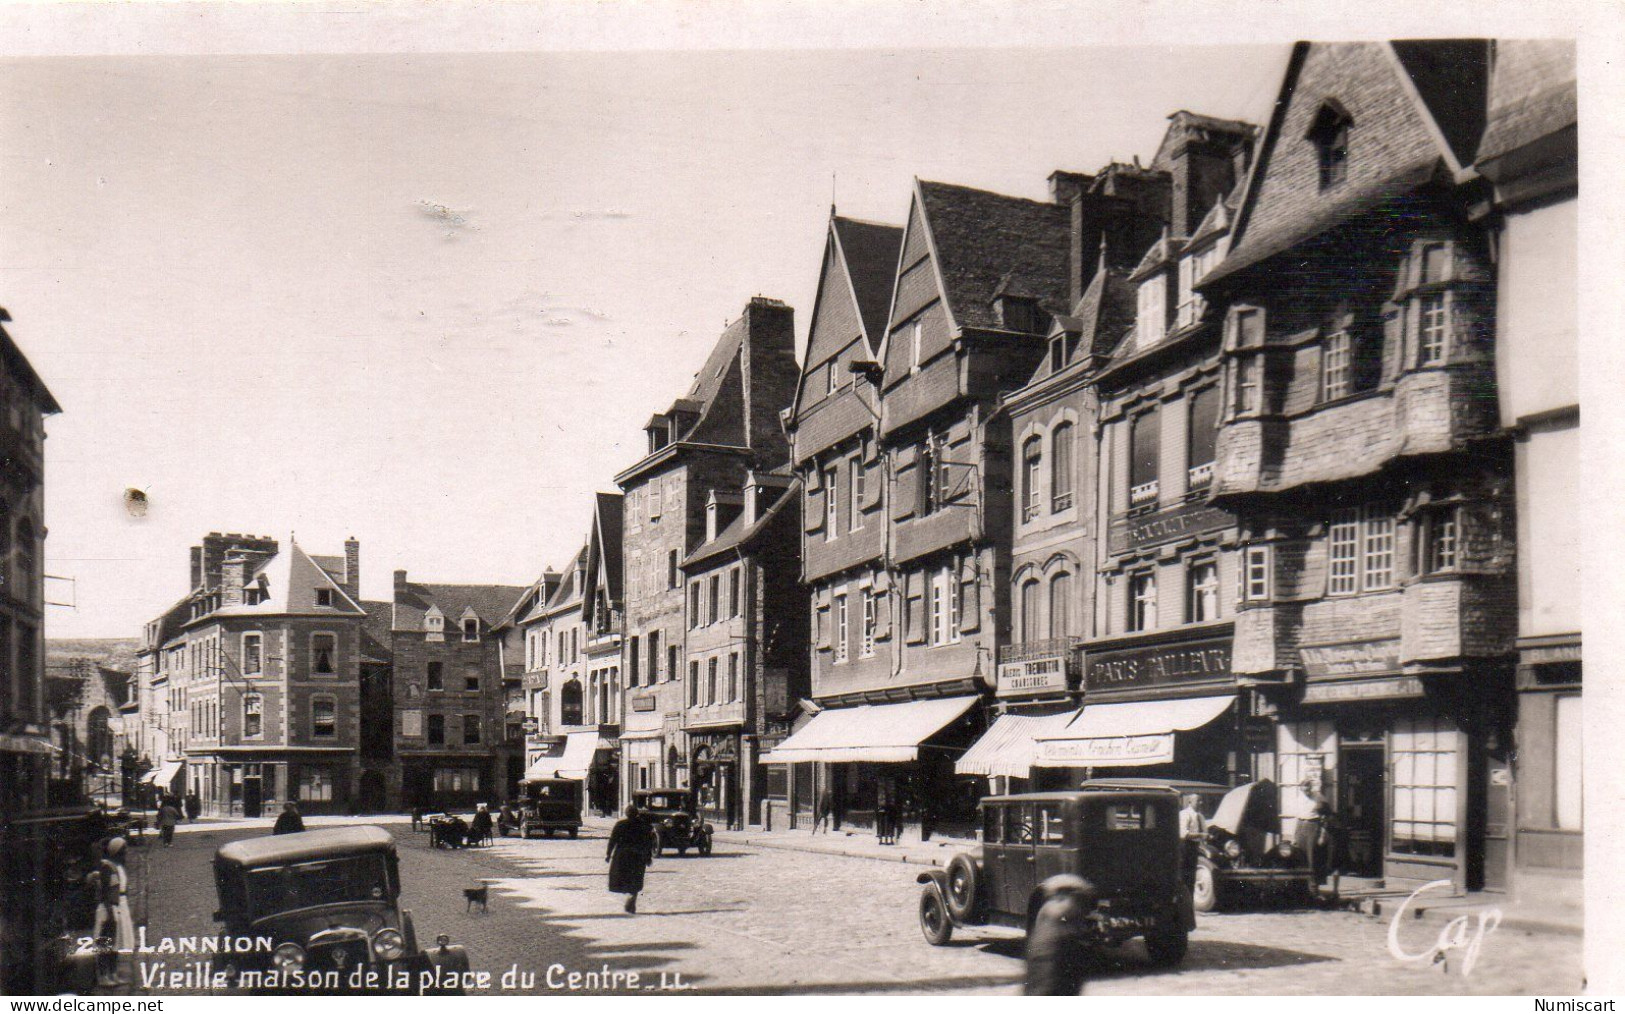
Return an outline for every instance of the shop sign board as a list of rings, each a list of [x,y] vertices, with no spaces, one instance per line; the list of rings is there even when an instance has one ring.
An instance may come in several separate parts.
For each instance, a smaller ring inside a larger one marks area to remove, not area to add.
[[[1218,637],[1153,646],[1085,652],[1085,681],[1087,689],[1094,691],[1133,688],[1221,678],[1231,674],[1231,637]]]
[[[1329,703],[1381,699],[1422,697],[1424,693],[1422,682],[1417,676],[1403,676],[1387,679],[1361,680],[1338,683],[1311,684],[1305,687],[1302,702],[1306,704]]]
[[[1067,690],[1067,669],[1065,656],[1057,655],[1051,657],[1001,663],[998,667],[997,682],[997,695],[1004,696],[1054,691],[1063,692]]]
[[[655,710],[656,704],[656,698],[654,694],[634,696],[631,700],[632,708],[633,712],[651,712]]]
[[[1149,514],[1114,519],[1109,530],[1109,553],[1120,554],[1154,546],[1226,527],[1234,523],[1234,517],[1225,511],[1210,507],[1200,502],[1175,505]]]
[[[1142,765],[1171,762],[1174,754],[1174,733],[1103,738],[1039,740],[1039,765],[1059,766]]]
[[[1399,668],[1400,640],[1392,639],[1300,647],[1300,653],[1307,676],[1312,679],[1319,679],[1393,672]]]

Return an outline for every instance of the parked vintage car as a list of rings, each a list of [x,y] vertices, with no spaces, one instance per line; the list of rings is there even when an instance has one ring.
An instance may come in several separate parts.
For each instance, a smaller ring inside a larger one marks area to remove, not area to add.
[[[573,779],[556,779],[528,779],[522,783],[517,818],[517,827],[521,837],[529,839],[536,831],[550,838],[557,832],[567,833],[570,838],[578,837],[582,822],[583,781]]]
[[[947,944],[957,926],[1000,925],[1030,930],[1039,905],[1054,878],[1082,876],[1096,887],[1099,899],[1087,930],[1097,944],[1111,947],[1140,935],[1154,964],[1176,965],[1185,955],[1195,916],[1181,878],[1178,822],[1179,796],[1164,788],[1098,788],[992,797],[982,801],[983,838],[979,854],[961,853],[951,858],[946,868],[920,874],[919,916],[925,940],[934,945]]]
[[[1208,821],[1208,833],[1199,855],[1193,903],[1198,911],[1211,911],[1231,903],[1248,894],[1311,902],[1317,896],[1310,855],[1281,834],[1278,791],[1273,781],[1265,780],[1236,787],[1225,795]]]
[[[322,972],[323,993],[337,972],[338,991],[344,991],[356,969],[378,972],[376,982],[386,985],[399,980],[398,971],[408,972],[409,992],[459,992],[458,988],[445,986],[470,969],[466,951],[442,934],[431,948],[420,948],[411,912],[400,907],[401,886],[396,848],[392,836],[380,827],[361,825],[244,839],[224,845],[215,853],[214,868],[219,907],[215,917],[229,937],[270,937],[272,948],[232,953],[236,984],[247,989],[306,991],[313,973]],[[375,986],[365,992],[388,991]]]
[[[698,816],[697,798],[694,791],[685,789],[659,789],[633,792],[633,803],[648,815],[655,827],[659,839],[657,854],[671,848],[682,856],[690,848],[696,849],[700,855],[710,855],[713,847],[713,827]]]

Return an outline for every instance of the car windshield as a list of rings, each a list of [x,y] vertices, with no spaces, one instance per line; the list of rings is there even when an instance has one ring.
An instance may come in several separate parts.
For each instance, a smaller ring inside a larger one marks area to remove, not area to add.
[[[388,898],[388,872],[383,854],[369,854],[256,869],[248,872],[245,884],[249,911],[262,915],[325,904],[349,902],[381,902]]]
[[[686,810],[686,794],[680,793],[654,793],[645,797],[643,804],[646,808],[657,810]]]
[[[535,801],[568,801],[574,796],[573,786],[561,784],[539,784],[533,783],[528,786],[529,797]]]

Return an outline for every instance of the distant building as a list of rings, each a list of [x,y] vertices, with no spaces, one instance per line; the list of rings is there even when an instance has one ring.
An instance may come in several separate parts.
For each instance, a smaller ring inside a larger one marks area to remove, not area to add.
[[[502,675],[503,630],[497,629],[525,588],[516,586],[435,584],[410,581],[406,570],[395,570],[390,633],[394,725],[394,765],[387,770],[386,797],[407,808],[471,807],[479,802],[494,802],[509,793],[519,761],[506,736],[506,694]]]
[[[625,694],[632,702],[620,732],[622,788],[645,781],[653,787],[687,786],[691,782],[690,741],[682,726],[686,710],[685,676],[686,586],[681,563],[704,542],[706,510],[713,492],[738,495],[753,470],[771,470],[787,461],[787,446],[778,415],[792,399],[797,376],[792,309],[777,300],[755,297],[718,340],[686,395],[652,417],[646,427],[647,455],[615,477],[623,499],[624,633],[621,671],[625,676]]]

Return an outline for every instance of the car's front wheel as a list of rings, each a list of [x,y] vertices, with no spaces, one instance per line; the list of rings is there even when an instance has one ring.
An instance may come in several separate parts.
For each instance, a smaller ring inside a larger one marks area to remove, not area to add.
[[[934,946],[943,946],[951,941],[953,929],[953,924],[945,906],[940,891],[928,885],[922,892],[919,905],[919,915],[922,932],[927,942]]]
[[[1219,897],[1214,868],[1207,859],[1198,860],[1194,879],[1193,906],[1197,912],[1214,912],[1219,906]]]

